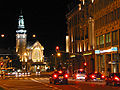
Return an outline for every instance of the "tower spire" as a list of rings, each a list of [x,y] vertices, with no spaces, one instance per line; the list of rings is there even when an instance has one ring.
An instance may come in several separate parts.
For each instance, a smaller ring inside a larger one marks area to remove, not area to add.
[[[22,10],[21,8],[20,15],[22,15]]]
[[[22,13],[22,9],[21,8],[20,15],[18,21],[18,29],[25,29],[24,20]]]

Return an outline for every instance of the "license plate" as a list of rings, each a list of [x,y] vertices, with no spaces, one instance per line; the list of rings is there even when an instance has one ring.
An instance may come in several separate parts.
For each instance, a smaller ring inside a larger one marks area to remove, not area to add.
[[[100,80],[100,78],[96,78],[99,80]]]
[[[63,76],[59,76],[59,79],[63,79]]]

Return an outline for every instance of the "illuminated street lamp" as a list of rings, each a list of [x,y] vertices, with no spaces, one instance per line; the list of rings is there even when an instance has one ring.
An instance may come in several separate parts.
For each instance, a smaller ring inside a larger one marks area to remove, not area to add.
[[[33,38],[37,37],[35,36],[37,35],[33,34]]]
[[[61,53],[57,53],[57,56],[60,57],[61,55]]]
[[[3,34],[1,34],[1,37],[4,38],[6,36]]]

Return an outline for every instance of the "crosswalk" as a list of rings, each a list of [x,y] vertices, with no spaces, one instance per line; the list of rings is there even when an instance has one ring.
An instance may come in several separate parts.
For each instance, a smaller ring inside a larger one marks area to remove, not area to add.
[[[36,77],[38,78],[28,77],[8,77],[10,78],[6,78],[4,79],[15,80],[34,80],[32,79],[37,80],[49,80],[49,78],[42,78]]]

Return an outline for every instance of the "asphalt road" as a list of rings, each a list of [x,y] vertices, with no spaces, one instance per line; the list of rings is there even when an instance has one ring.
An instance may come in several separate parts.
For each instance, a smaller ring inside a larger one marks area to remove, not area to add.
[[[59,85],[49,84],[49,78],[40,78],[24,77],[25,78],[21,77],[23,78],[11,78],[3,80],[0,80],[0,87],[4,88],[6,90],[120,90],[120,86],[115,87],[113,86],[107,86],[106,87],[105,82],[87,82],[83,81],[75,80],[70,79],[69,82],[69,84],[67,85],[57,84]]]

